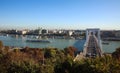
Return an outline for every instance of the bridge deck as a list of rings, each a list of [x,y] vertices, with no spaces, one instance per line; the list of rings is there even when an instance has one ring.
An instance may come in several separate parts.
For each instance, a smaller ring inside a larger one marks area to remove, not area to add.
[[[79,54],[75,57],[74,61],[79,60],[81,60],[82,58],[91,57],[89,58],[93,57],[93,58],[97,56],[101,57],[103,52],[102,53],[101,47],[100,34],[100,30],[98,29],[87,29],[86,34],[86,42],[84,46],[83,52]]]
[[[93,35],[89,35],[89,39],[87,43],[88,45],[86,47],[86,57],[92,57],[101,56],[101,50],[97,40],[95,36]]]

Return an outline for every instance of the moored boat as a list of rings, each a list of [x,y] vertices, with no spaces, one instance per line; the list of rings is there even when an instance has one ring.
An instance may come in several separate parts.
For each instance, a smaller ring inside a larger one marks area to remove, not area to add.
[[[35,42],[46,43],[50,43],[50,41],[49,40],[45,40],[37,39],[28,39],[30,40],[26,40],[26,42]]]
[[[109,43],[107,42],[102,42],[102,44],[109,45]]]

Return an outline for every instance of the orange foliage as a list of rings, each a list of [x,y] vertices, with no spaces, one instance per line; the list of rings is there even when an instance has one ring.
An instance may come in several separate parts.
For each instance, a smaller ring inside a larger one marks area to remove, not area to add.
[[[67,55],[68,54],[73,57],[74,57],[75,53],[77,50],[75,47],[71,46],[68,47],[64,49]]]

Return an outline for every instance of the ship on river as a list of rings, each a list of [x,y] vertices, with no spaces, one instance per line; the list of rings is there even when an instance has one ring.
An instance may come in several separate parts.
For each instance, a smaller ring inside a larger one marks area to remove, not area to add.
[[[46,43],[50,43],[50,41],[48,40],[36,39],[29,39],[25,41],[28,42],[35,42]]]
[[[27,39],[26,42],[36,42],[45,43],[49,43],[52,42],[46,39],[42,39],[41,37],[35,36],[37,37]]]

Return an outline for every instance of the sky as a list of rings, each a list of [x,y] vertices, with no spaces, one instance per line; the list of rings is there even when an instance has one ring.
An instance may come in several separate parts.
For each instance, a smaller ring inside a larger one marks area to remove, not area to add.
[[[47,29],[82,29],[93,28],[97,28],[109,30],[112,29],[119,30],[120,28],[120,0],[0,0],[0,29],[35,29],[39,27],[41,27]]]

